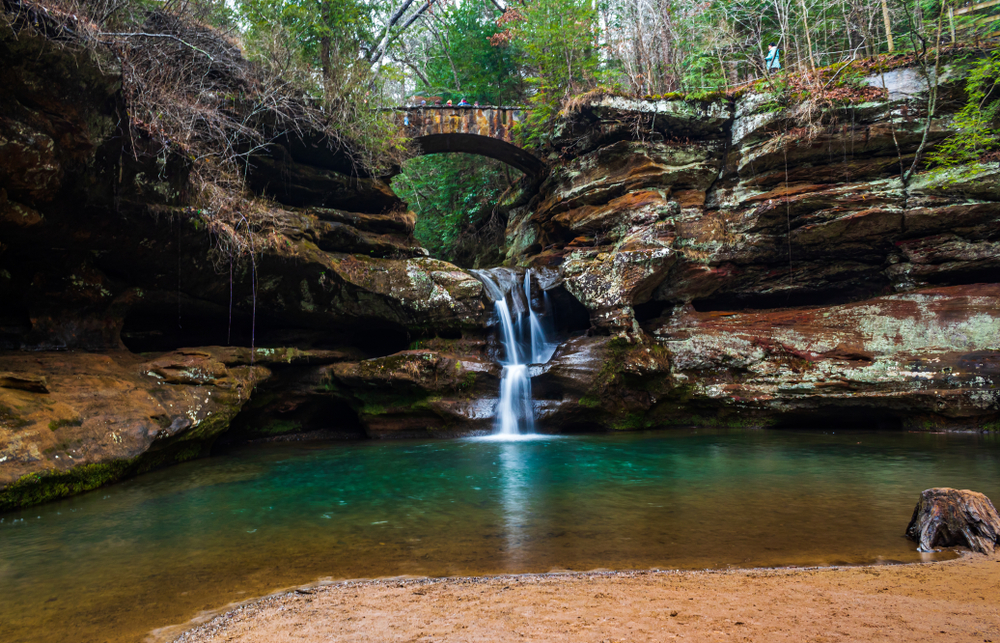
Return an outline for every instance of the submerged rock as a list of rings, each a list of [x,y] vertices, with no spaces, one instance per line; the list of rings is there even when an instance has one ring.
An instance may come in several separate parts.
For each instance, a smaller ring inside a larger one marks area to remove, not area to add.
[[[965,546],[975,552],[992,554],[996,545],[1000,542],[1000,516],[989,499],[984,494],[968,490],[958,490],[951,488],[932,488],[923,491],[906,531],[907,537],[919,543],[918,551],[926,552],[933,551],[935,547]]]

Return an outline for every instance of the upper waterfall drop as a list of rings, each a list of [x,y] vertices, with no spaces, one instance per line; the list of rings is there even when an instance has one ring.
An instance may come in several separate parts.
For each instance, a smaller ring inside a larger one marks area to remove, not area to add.
[[[536,313],[531,304],[531,270],[526,270],[521,288],[513,270],[501,268],[470,271],[483,283],[487,293],[493,301],[500,327],[500,339],[504,354],[498,362],[503,366],[498,403],[496,409],[494,436],[530,435],[535,433],[535,413],[531,392],[530,365],[544,363],[550,359],[557,345],[551,338],[551,332],[546,327],[546,317]]]
[[[531,296],[530,285],[531,269],[526,269],[524,283],[524,292],[527,303],[529,326],[529,341],[531,358],[530,362],[534,364],[546,363],[554,353],[558,344],[549,337],[550,333],[542,323],[542,319],[531,306]],[[543,297],[547,298],[549,294],[543,291]]]

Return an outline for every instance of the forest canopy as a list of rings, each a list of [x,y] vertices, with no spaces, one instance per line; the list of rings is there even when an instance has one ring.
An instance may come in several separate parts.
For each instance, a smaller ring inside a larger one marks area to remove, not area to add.
[[[597,88],[635,96],[722,92],[766,75],[765,60],[770,44],[777,45],[782,71],[802,72],[882,53],[909,51],[925,54],[939,46],[983,44],[1000,38],[1000,9],[958,0],[392,0],[46,0],[38,4],[88,16],[109,32],[143,24],[150,10],[188,16],[217,29],[236,41],[248,58],[292,81],[347,125],[359,125],[361,134],[378,138],[357,107],[387,107],[428,98],[536,107],[551,115],[567,97]]]
[[[178,37],[178,19],[211,28],[222,35],[231,69],[246,86],[256,87],[254,110],[277,113],[291,122],[306,116],[329,131],[331,140],[350,149],[357,168],[370,174],[383,174],[407,161],[407,147],[386,108],[436,100],[528,107],[529,115],[516,134],[526,148],[544,147],[557,114],[576,96],[594,92],[642,97],[707,98],[730,94],[755,82],[802,96],[852,81],[851,64],[890,57],[920,67],[930,79],[941,49],[977,50],[994,48],[1000,36],[1000,5],[953,0],[391,0],[382,3],[369,0],[4,0],[6,5],[35,6],[63,15],[84,18],[95,38],[132,52],[150,52],[156,37],[174,38],[171,46],[187,51],[191,65],[174,71],[149,56],[147,68],[136,72],[137,106],[148,130],[172,142],[193,137],[183,126],[195,114],[209,114],[230,131],[229,142],[245,134],[227,106],[247,99],[205,84],[205,69],[218,68],[218,61],[201,46]],[[481,159],[461,160],[436,158],[408,162],[398,185],[408,198],[427,193],[431,186],[450,181],[426,213],[419,210],[421,240],[440,257],[457,258],[459,239],[470,239],[449,226],[475,231],[496,220],[497,208],[486,205],[495,195],[511,189],[517,174]],[[963,135],[927,158],[940,165],[997,153],[997,55],[986,54],[969,83],[970,105],[958,115]],[[163,84],[199,81],[186,89],[188,110],[162,109],[164,101],[149,101],[146,81],[155,76]],[[215,163],[238,189],[238,166]],[[290,90],[302,100],[271,105]],[[771,45],[777,49],[775,66],[766,61]],[[191,147],[192,158],[209,158]],[[243,147],[267,143],[248,139]],[[824,97],[851,96],[847,90]],[[207,129],[202,139],[215,140]],[[243,68],[242,57],[255,68]]]

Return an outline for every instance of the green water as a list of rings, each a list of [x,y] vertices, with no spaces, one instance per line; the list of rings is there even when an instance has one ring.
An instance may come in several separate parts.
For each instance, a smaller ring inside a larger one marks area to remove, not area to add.
[[[180,466],[85,495],[0,518],[0,641],[139,641],[152,629],[188,620],[197,613],[284,587],[326,578],[639,568],[686,568],[919,561],[914,545],[902,535],[920,491],[933,485],[971,488],[1000,499],[1000,443],[995,436],[758,431],[557,438],[509,443],[470,440],[263,445]]]

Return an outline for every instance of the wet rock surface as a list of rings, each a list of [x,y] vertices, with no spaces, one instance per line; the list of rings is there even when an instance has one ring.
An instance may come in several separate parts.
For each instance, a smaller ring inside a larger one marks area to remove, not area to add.
[[[199,348],[159,355],[152,360],[126,352],[104,353],[0,353],[0,445],[0,510],[25,506],[87,490],[145,471],[204,455],[249,398],[255,386],[270,377],[270,370],[259,362],[253,365],[237,356],[235,349]]]
[[[508,229],[511,260],[521,265],[557,267],[568,289],[591,311],[594,325],[604,333],[633,333],[633,321],[692,303],[697,310],[738,310],[838,304],[931,286],[996,282],[1000,258],[995,249],[1000,221],[1000,189],[994,163],[918,172],[904,185],[900,179],[926,129],[926,94],[916,94],[895,92],[888,101],[839,106],[806,103],[784,107],[766,94],[748,94],[730,101],[631,101],[602,97],[568,115],[552,147],[559,161],[528,208],[513,218]],[[930,146],[953,133],[948,107],[929,125]],[[944,75],[943,92],[960,87],[962,73],[956,64]]]
[[[993,554],[995,546],[1000,542],[1000,516],[989,499],[984,494],[968,490],[958,490],[950,488],[933,488],[923,491],[906,531],[907,537],[919,543],[919,550],[924,552],[933,551],[935,547],[965,546],[973,551],[986,554]]]
[[[331,395],[343,398],[356,413],[367,436],[376,438],[397,437],[459,436],[491,433],[500,375],[499,367],[487,359],[470,353],[475,347],[464,341],[460,346],[447,346],[448,342],[437,342],[443,350],[459,348],[463,353],[458,354],[430,348],[405,351],[388,356],[357,362],[338,363],[323,370],[322,382]]]
[[[638,101],[602,97],[569,112],[552,145],[552,159],[559,159],[534,201],[513,216],[508,226],[509,260],[525,267],[550,269],[557,275],[546,287],[562,286],[589,310],[593,337],[574,339],[572,360],[560,350],[551,368],[536,376],[540,412],[556,430],[578,426],[582,416],[594,427],[639,428],[666,426],[781,426],[862,420],[871,425],[918,430],[994,430],[1000,427],[1000,381],[990,365],[1000,356],[997,279],[1000,274],[1000,190],[995,163],[974,163],[946,170],[924,170],[901,180],[927,127],[929,147],[953,133],[948,106],[926,123],[926,89],[910,70],[889,77],[889,100],[846,106],[807,103],[785,106],[765,93],[712,102]],[[960,63],[946,64],[941,91],[958,92],[963,77]],[[659,367],[642,371],[649,350]],[[574,364],[563,372],[560,355]]]
[[[218,436],[232,429],[228,440],[270,438],[324,428],[355,437],[365,435],[349,397],[328,395],[324,365],[396,353],[418,339],[480,332],[486,320],[481,283],[449,263],[431,259],[413,238],[414,216],[383,181],[357,172],[347,150],[306,129],[277,139],[247,157],[248,186],[268,198],[267,233],[258,236],[255,256],[232,262],[219,246],[212,216],[192,206],[191,159],[129,133],[120,71],[113,53],[97,48],[54,43],[23,20],[0,36],[0,300],[0,509],[74,493],[173,462],[207,454]],[[252,395],[255,405],[233,422]]]

